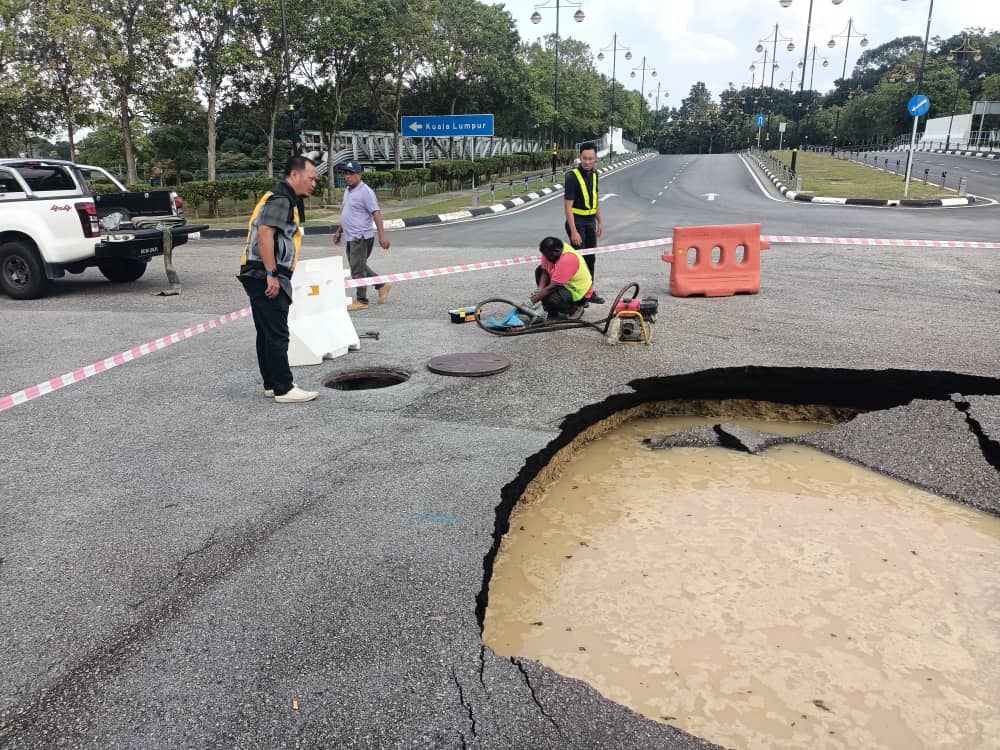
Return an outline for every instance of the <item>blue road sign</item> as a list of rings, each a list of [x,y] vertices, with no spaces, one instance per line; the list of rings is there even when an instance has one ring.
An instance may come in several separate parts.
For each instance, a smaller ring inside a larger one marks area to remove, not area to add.
[[[907,107],[909,114],[914,117],[919,117],[925,115],[929,112],[930,106],[929,98],[925,95],[919,94],[912,97],[909,101]]]
[[[476,114],[474,115],[435,116],[405,116],[401,118],[401,129],[402,135],[410,137],[486,136],[492,136],[494,131],[494,114]]]
[[[764,127],[765,123],[765,115],[759,113],[756,117],[756,127],[760,128]]]

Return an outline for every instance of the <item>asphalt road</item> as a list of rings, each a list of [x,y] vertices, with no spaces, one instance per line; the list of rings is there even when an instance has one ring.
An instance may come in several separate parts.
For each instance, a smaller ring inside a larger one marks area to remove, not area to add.
[[[618,253],[598,259],[598,286],[608,294],[633,279],[662,300],[653,347],[610,347],[588,330],[502,340],[448,321],[446,309],[499,295],[522,300],[531,286],[529,265],[396,284],[387,303],[354,317],[358,329],[381,331],[360,353],[295,372],[299,385],[324,391],[311,405],[280,406],[263,399],[254,359],[252,324],[238,321],[0,414],[4,438],[0,530],[0,748],[703,748],[710,744],[610,703],[588,687],[529,661],[500,659],[481,644],[475,606],[484,589],[484,566],[512,501],[558,447],[608,413],[639,400],[737,396],[853,405],[875,410],[827,434],[824,449],[989,512],[1000,511],[1000,357],[997,349],[998,251],[781,245],[764,253],[761,294],[721,299],[670,299],[659,250]],[[185,289],[179,298],[154,297],[165,281],[158,267],[134,285],[112,287],[93,271],[57,284],[51,296],[31,303],[0,299],[0,392],[8,393],[247,304],[234,278],[240,243],[219,240],[189,243],[175,261]],[[605,243],[670,235],[674,224],[760,221],[766,233],[995,240],[1000,234],[998,208],[906,211],[794,204],[766,195],[736,156],[660,157],[604,180]],[[370,261],[382,273],[526,254],[543,235],[562,231],[558,200],[487,220],[392,233],[393,248]],[[430,357],[461,350],[503,353],[514,365],[501,376],[473,380],[442,378],[425,370]],[[345,392],[322,389],[323,379],[344,369],[398,367],[413,373],[405,384],[384,390]],[[329,254],[326,238],[309,236],[305,257]]]
[[[941,184],[944,172],[944,183],[947,187],[956,188],[961,177],[966,177],[966,192],[1000,201],[1000,160],[977,157],[970,157],[915,151],[911,179],[923,181],[925,169],[929,170],[927,176],[929,182]],[[901,171],[905,171],[907,152],[903,151],[869,152],[869,163],[876,157],[879,165],[884,167],[884,159],[888,158],[890,171],[895,170],[897,159],[901,164]]]
[[[955,238],[994,241],[1000,236],[1000,206],[964,207],[941,209],[893,209],[813,204],[784,200],[772,190],[765,192],[739,157],[731,154],[698,156],[663,156],[602,178],[602,211],[606,233],[603,244],[671,236],[674,226],[737,223],[760,223],[764,234],[848,237],[947,239]],[[495,217],[453,225],[403,230],[407,243],[445,247],[477,247],[489,242],[501,246],[535,246],[545,234],[562,232],[563,216],[562,201],[558,197],[545,203]]]

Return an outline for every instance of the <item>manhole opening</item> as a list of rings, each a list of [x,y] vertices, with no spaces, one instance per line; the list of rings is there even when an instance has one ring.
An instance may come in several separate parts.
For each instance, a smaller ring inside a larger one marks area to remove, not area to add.
[[[346,371],[327,378],[324,382],[325,387],[338,390],[349,391],[386,388],[406,382],[410,376],[409,372],[402,370],[383,368]]]

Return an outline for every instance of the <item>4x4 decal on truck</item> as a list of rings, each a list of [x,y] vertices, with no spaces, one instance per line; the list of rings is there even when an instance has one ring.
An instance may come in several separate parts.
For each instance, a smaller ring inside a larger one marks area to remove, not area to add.
[[[69,204],[60,206],[58,205],[52,205],[49,210],[55,212],[62,211],[71,211],[72,207]]]

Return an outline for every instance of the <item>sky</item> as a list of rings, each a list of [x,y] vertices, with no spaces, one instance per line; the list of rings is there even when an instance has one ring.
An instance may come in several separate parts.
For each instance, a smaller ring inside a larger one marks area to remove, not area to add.
[[[641,71],[630,79],[631,71],[647,57],[646,93],[653,92],[652,105],[660,85],[660,106],[679,106],[697,80],[705,83],[715,99],[732,81],[737,88],[751,84],[750,64],[758,60],[755,83],[760,84],[763,57],[754,50],[764,37],[772,39],[776,23],[781,37],[791,37],[796,46],[794,52],[786,52],[787,40],[779,41],[774,87],[782,81],[788,86],[790,74],[794,72],[793,88],[798,89],[800,72],[797,65],[802,59],[810,0],[792,0],[791,6],[783,9],[777,0],[584,0],[577,4],[586,16],[580,24],[572,19],[577,7],[560,0],[560,36],[585,41],[594,52],[606,47],[605,61],[596,63],[599,71],[610,77],[613,35],[618,34],[618,46],[630,47],[633,57],[628,62],[620,51],[615,76],[639,92]],[[868,35],[869,50],[902,35],[925,36],[930,0],[844,0],[836,6],[832,0],[814,0],[805,85],[808,89],[814,44],[817,48],[814,88],[822,93],[830,90],[843,69],[846,38],[850,18],[854,21],[847,64],[848,76],[862,51],[857,33]],[[1000,0],[935,0],[930,34],[947,38],[971,26],[1000,31]],[[507,0],[502,3],[516,21],[521,38],[529,42],[555,32],[556,0],[543,0],[549,7],[527,0]],[[538,25],[529,20],[536,7],[543,18]],[[827,45],[832,35],[843,34],[832,51]],[[774,43],[763,42],[770,58]],[[830,57],[829,67],[822,67],[823,56]],[[658,72],[654,79],[649,74],[650,66]]]

